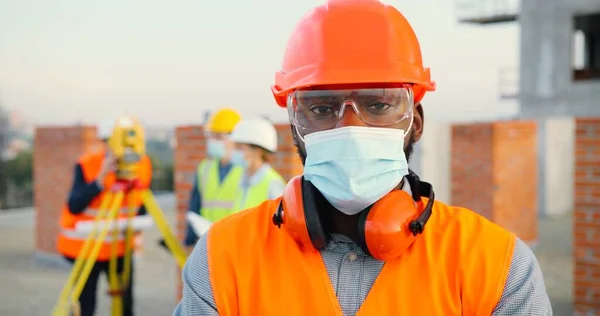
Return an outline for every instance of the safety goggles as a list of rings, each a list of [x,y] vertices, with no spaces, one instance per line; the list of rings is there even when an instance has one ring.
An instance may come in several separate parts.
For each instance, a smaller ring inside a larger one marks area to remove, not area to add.
[[[224,141],[222,140],[228,140],[231,134],[227,133],[217,133],[205,131],[204,133],[204,137],[207,139],[212,139]]]
[[[383,127],[389,126],[411,117],[414,104],[413,90],[409,85],[403,87],[335,90],[298,90],[290,94],[287,105],[288,111],[293,123],[302,135],[334,128],[338,122],[342,119],[347,107],[351,107],[358,117],[365,123],[372,126]]]

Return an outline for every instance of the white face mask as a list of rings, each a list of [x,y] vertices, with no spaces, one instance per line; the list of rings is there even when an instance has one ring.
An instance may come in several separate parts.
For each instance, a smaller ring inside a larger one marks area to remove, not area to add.
[[[398,129],[370,127],[351,126],[312,133],[304,137],[307,156],[304,171],[304,177],[314,185],[335,208],[348,215],[353,215],[357,214],[383,197],[399,185],[404,176],[408,175],[408,164],[404,150],[404,138],[408,132]]]
[[[246,160],[244,151],[237,149],[232,152],[231,161],[233,165],[244,167],[244,168],[248,166],[248,161]]]
[[[218,159],[222,159],[226,154],[226,149],[225,144],[223,141],[210,138],[207,141],[207,153],[209,157]]]

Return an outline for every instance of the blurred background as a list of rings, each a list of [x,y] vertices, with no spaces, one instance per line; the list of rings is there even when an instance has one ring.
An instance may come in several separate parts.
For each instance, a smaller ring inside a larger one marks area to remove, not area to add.
[[[283,1],[155,1],[0,0],[0,236],[4,243],[0,245],[0,315],[48,315],[69,272],[54,251],[58,215],[71,181],[72,165],[91,140],[86,135],[104,118],[130,114],[140,119],[146,128],[147,149],[154,166],[153,190],[172,225],[181,235],[192,173],[204,153],[201,126],[212,111],[223,106],[234,107],[244,115],[263,115],[278,124],[280,147],[274,166],[287,178],[302,172],[291,142],[285,109],[277,108],[269,88],[280,65],[287,39],[300,17],[321,0]],[[403,1],[385,0],[402,11],[413,26],[420,41],[425,66],[430,68],[438,89],[423,100],[426,117],[425,134],[410,165],[435,187],[439,200],[470,207],[511,230],[531,245],[541,263],[556,315],[600,315],[600,0],[435,0]],[[159,232],[147,232],[144,247],[137,270],[136,309],[143,315],[170,315],[180,293],[179,274],[171,257],[155,243]],[[108,299],[100,292],[99,315],[108,313]]]

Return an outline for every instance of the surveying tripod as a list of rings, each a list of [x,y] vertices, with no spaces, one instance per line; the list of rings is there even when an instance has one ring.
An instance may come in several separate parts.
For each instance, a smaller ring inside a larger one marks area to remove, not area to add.
[[[124,198],[135,193],[141,194],[142,203],[154,220],[162,235],[167,246],[175,258],[179,266],[182,268],[188,256],[170,229],[165,216],[161,210],[149,189],[141,188],[136,180],[118,180],[105,195],[100,205],[100,209],[94,221],[92,230],[87,237],[80,252],[75,261],[68,279],[53,310],[52,316],[69,316],[69,312],[73,312],[74,316],[80,316],[79,298],[95,263],[101,248],[109,233],[112,233],[112,253],[109,263],[109,294],[112,298],[112,316],[122,316],[122,298],[131,277],[131,263],[132,245],[134,233],[132,221],[137,212],[137,207],[130,204],[127,219],[127,223],[125,231],[125,250],[123,271],[120,276],[117,272],[117,243],[120,232],[116,223]],[[103,226],[98,232],[98,223],[103,220]],[[110,223],[115,224],[112,230]]]

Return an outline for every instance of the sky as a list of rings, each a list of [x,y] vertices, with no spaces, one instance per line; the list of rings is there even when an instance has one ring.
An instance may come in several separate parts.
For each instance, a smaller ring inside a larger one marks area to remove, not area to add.
[[[17,110],[36,124],[47,125],[82,123],[94,124],[107,117],[118,115],[134,115],[147,125],[171,127],[178,125],[202,123],[206,111],[223,106],[235,107],[244,115],[266,115],[274,121],[286,121],[286,110],[277,107],[270,92],[275,72],[281,64],[287,40],[297,21],[313,6],[320,4],[325,0],[222,0],[218,1],[182,0],[175,1],[141,0],[118,1],[42,0],[0,0],[0,102],[10,110]],[[503,68],[514,74],[518,72],[519,27],[517,23],[487,26],[468,25],[457,23],[454,0],[383,0],[399,8],[413,26],[420,42],[425,66],[431,68],[431,74],[437,85],[437,90],[427,95],[423,102],[428,119],[462,121],[512,116],[518,112],[517,102],[499,100],[499,73]]]

